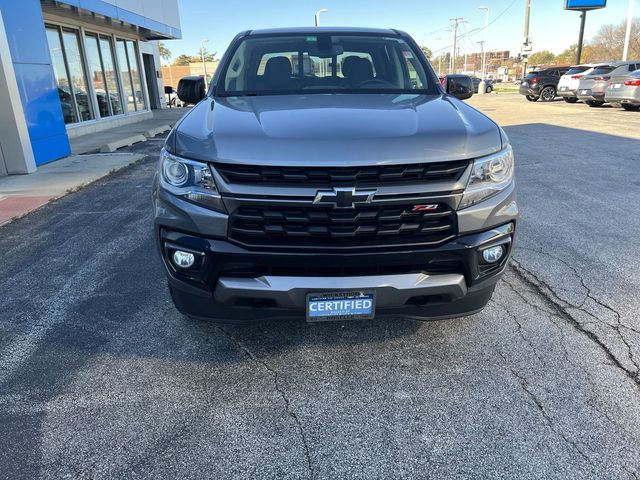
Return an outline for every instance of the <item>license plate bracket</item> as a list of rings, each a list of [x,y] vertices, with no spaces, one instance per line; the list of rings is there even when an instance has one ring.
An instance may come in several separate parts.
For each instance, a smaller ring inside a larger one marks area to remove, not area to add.
[[[306,316],[307,322],[315,322],[372,319],[375,317],[376,297],[375,291],[340,291],[309,293],[306,297]]]

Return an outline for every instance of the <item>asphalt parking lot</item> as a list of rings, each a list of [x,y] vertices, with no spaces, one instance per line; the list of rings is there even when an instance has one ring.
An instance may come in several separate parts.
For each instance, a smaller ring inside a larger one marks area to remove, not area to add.
[[[520,95],[496,94],[474,97],[469,101],[504,126],[516,151],[519,204],[522,214],[514,260],[485,311],[463,319],[424,323],[405,320],[316,324],[273,322],[246,327],[223,327],[184,319],[173,308],[151,234],[150,183],[161,138],[127,149],[148,154],[144,160],[0,228],[0,478],[519,478],[639,479],[640,475],[640,151],[640,113],[578,104],[528,102]]]

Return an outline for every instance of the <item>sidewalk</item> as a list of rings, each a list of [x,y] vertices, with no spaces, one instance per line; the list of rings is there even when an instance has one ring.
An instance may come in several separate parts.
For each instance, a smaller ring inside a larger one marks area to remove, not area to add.
[[[187,108],[170,108],[153,111],[153,118],[115,128],[70,139],[72,155],[81,155],[91,153],[109,153],[125,146],[144,141],[144,137],[152,137],[171,129],[175,124],[188,110]]]
[[[72,150],[72,156],[38,167],[36,172],[26,175],[12,175],[0,178],[0,226],[37,208],[76,189],[101,178],[140,159],[144,155],[120,152],[114,152],[115,149],[130,145],[167,131],[183,116],[187,109],[179,108],[153,111],[155,118],[105,131],[70,139]],[[100,151],[113,153],[95,153]]]

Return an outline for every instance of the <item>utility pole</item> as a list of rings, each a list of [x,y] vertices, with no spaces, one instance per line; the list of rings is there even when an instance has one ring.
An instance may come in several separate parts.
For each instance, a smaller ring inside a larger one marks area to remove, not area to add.
[[[527,71],[528,56],[530,51],[530,44],[531,44],[529,36],[530,13],[531,7],[531,0],[525,0],[525,16],[524,31],[523,54],[524,61],[523,64],[523,79],[526,75]]]
[[[477,42],[481,47],[481,76],[481,83],[484,82],[485,70],[485,53],[484,48],[485,40]],[[483,89],[482,93],[485,93]],[[479,93],[481,93],[479,88]]]
[[[488,41],[488,34],[489,12],[489,7],[484,6],[480,6],[479,9],[484,11],[485,13],[484,32],[484,36],[482,44],[484,48],[484,44]],[[483,48],[482,56],[482,72],[481,79],[484,80],[486,76],[486,53]]]
[[[461,17],[458,17],[450,19],[452,25],[453,45],[452,52],[450,60],[450,74],[455,74],[455,66],[457,47],[457,32],[459,24],[465,19]]]
[[[629,0],[628,16],[627,20],[627,24],[625,38],[622,61],[626,61],[628,58],[628,54],[630,38],[631,31],[633,20],[634,13],[635,9],[635,0]]]

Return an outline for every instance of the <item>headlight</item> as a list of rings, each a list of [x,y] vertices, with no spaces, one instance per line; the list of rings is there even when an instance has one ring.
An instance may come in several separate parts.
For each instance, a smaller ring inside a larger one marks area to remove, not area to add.
[[[171,193],[186,200],[214,210],[226,212],[221,197],[216,186],[212,173],[208,164],[178,157],[162,149],[160,159],[160,170],[162,181],[162,186]]]
[[[470,178],[461,202],[458,208],[461,209],[471,206],[492,196],[507,188],[513,179],[514,173],[514,159],[512,146],[508,146],[498,153],[477,159],[474,162]]]

